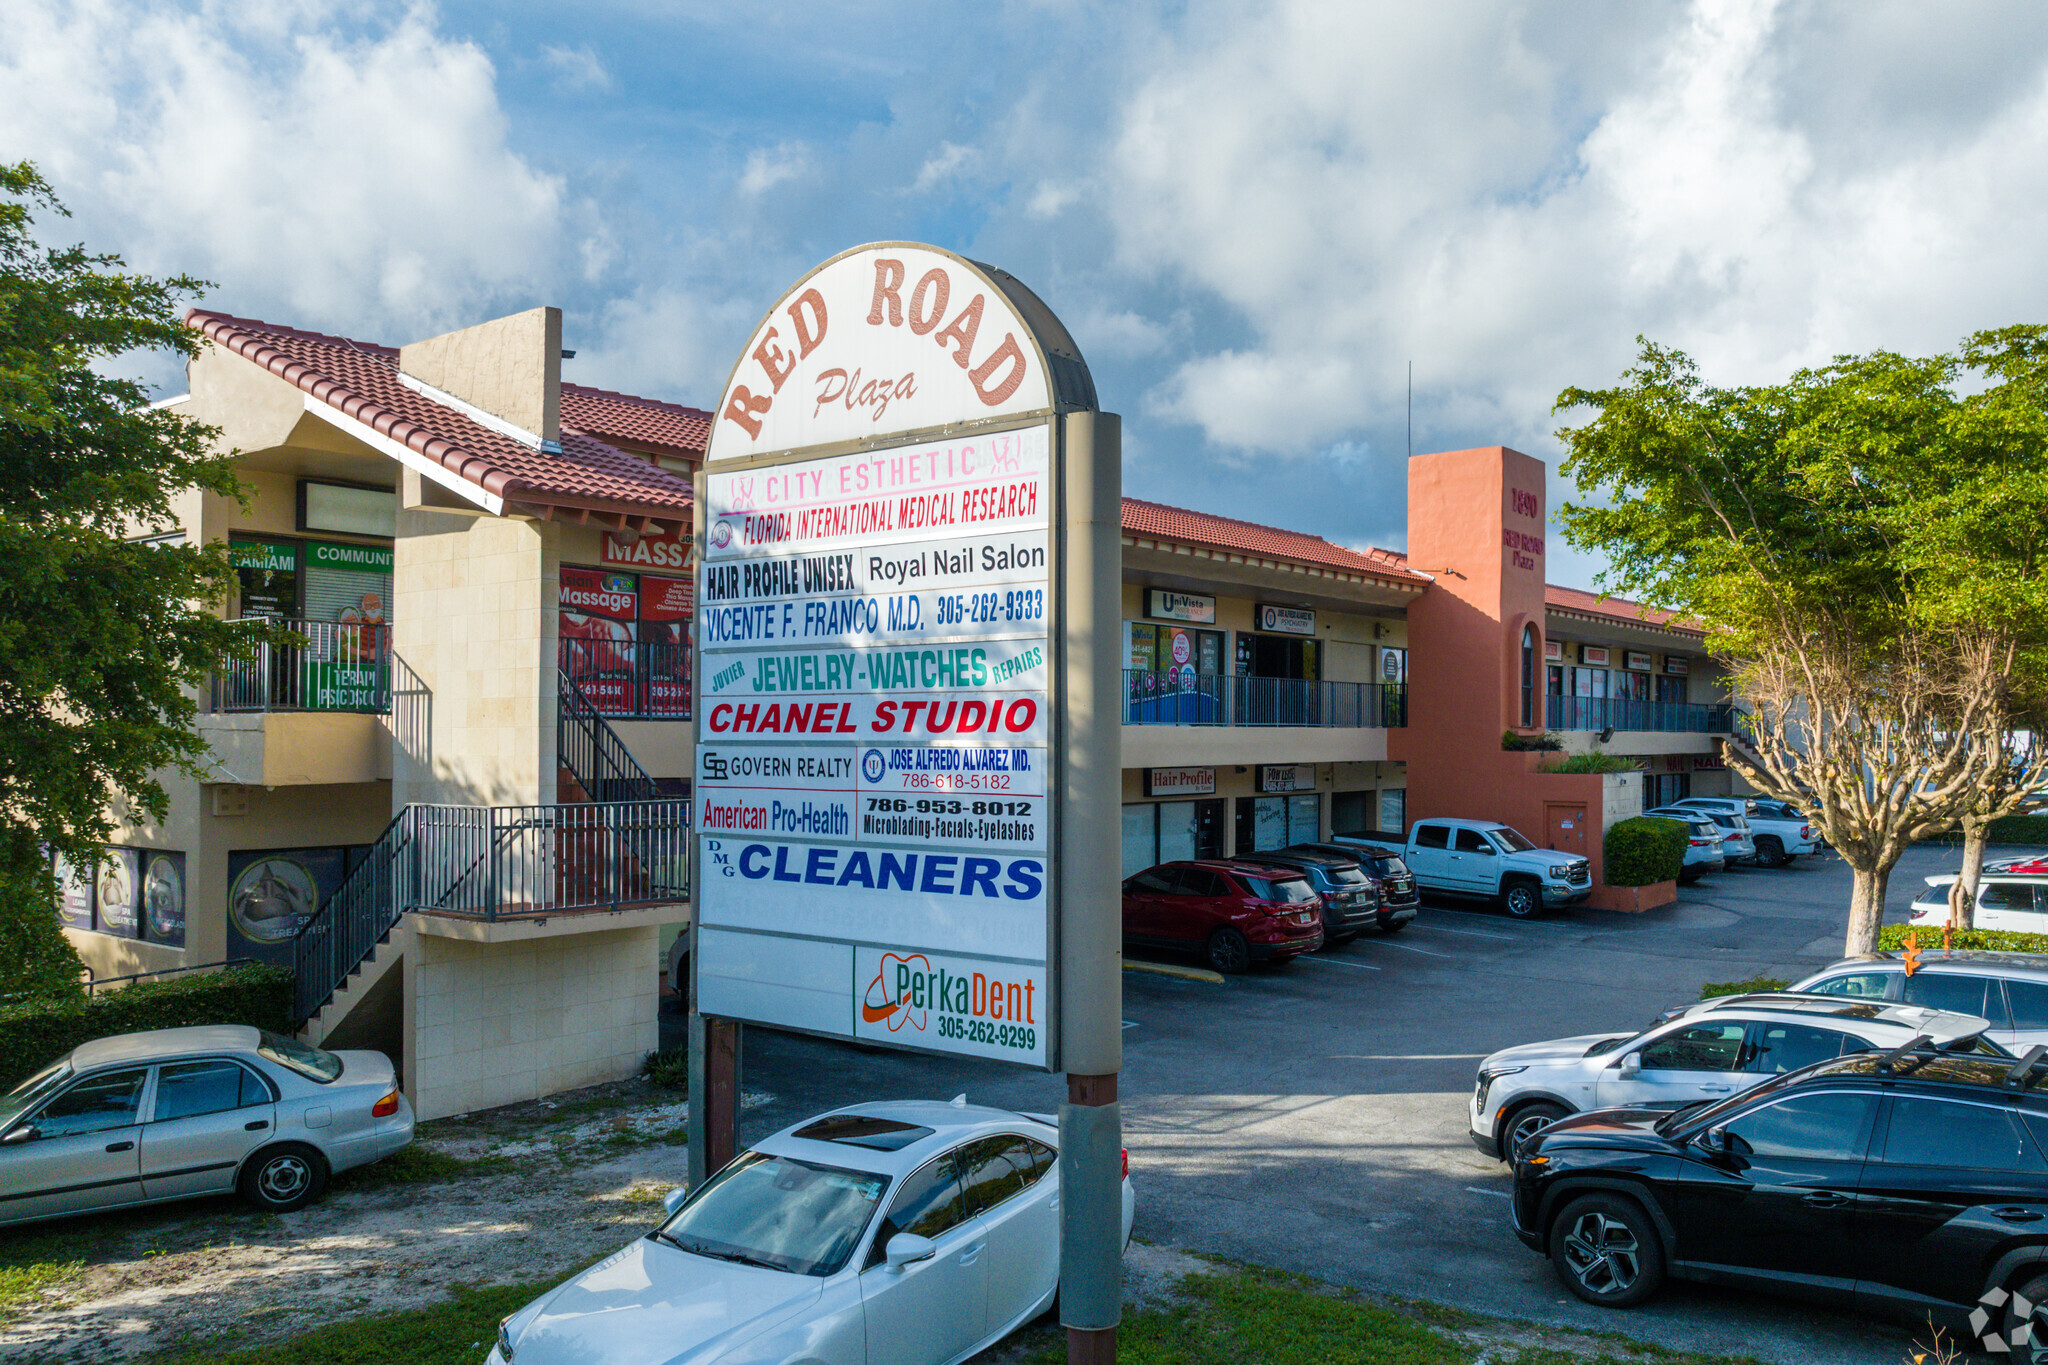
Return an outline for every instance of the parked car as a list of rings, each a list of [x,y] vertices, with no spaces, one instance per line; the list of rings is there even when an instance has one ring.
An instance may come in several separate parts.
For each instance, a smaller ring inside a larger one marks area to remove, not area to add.
[[[1983,1042],[1986,1019],[1914,1006],[1777,993],[1721,997],[1682,1008],[1643,1031],[1587,1035],[1507,1048],[1488,1056],[1479,1066],[1468,1106],[1469,1137],[1481,1152],[1506,1161],[1534,1134],[1576,1112],[1617,1107],[1669,1110],[1739,1092],[1761,1081],[1843,1053],[1895,1047],[1922,1035],[1942,1048],[1980,1048],[1997,1055],[2001,1050]]]
[[[1982,869],[1972,921],[1977,928],[2048,934],[2048,862],[2032,858],[1987,862]],[[1917,925],[1937,930],[1949,920],[1948,893],[1960,874],[1951,872],[1924,877],[1926,888],[1912,903],[1910,921]]]
[[[1307,879],[1321,901],[1324,946],[1349,941],[1378,922],[1377,887],[1363,873],[1355,857],[1291,848],[1240,854],[1233,861],[1298,872]]]
[[[1292,844],[1284,852],[1324,852],[1357,859],[1361,872],[1375,887],[1378,905],[1375,922],[1382,933],[1394,933],[1405,927],[1420,913],[1420,898],[1415,878],[1396,849],[1373,840],[1339,835],[1330,842]]]
[[[1206,860],[1163,864],[1128,878],[1123,885],[1123,937],[1132,944],[1200,951],[1213,969],[1226,973],[1240,972],[1256,962],[1283,961],[1323,945],[1322,902],[1304,875],[1294,869],[1232,860]]]
[[[1768,803],[1741,797],[1696,797],[1682,799],[1671,804],[1716,814],[1739,816],[1746,824],[1752,841],[1754,862],[1763,867],[1787,866],[1798,856],[1810,856],[1817,850],[1810,821],[1776,803]]]
[[[1414,822],[1402,856],[1421,889],[1437,893],[1495,900],[1516,918],[1531,918],[1549,907],[1565,907],[1586,901],[1591,895],[1590,862],[1583,856],[1539,848],[1513,829],[1496,822],[1441,818]]]
[[[386,1056],[372,1051],[329,1052],[250,1026],[201,1026],[119,1035],[82,1044],[0,1099],[0,1225],[234,1191],[256,1206],[275,1213],[296,1209],[318,1196],[330,1175],[386,1157],[412,1141],[414,1116]]]
[[[740,1155],[686,1198],[674,1193],[659,1227],[502,1320],[488,1365],[583,1365],[596,1361],[802,1361],[825,1365],[866,1365],[870,1360],[959,1361],[975,1354],[1051,1307],[1059,1276],[1058,1132],[1055,1119],[956,1102],[864,1103],[780,1131]],[[1135,1209],[1125,1152],[1120,1233],[1128,1243]]]
[[[2048,1213],[2048,1104],[2039,1049],[2019,1060],[1941,1054],[1919,1044],[1821,1062],[1715,1104],[1665,1115],[1646,1110],[1605,1110],[1564,1119],[1531,1139],[1515,1165],[1513,1227],[1525,1245],[1550,1257],[1566,1287],[1589,1304],[1620,1308],[1647,1300],[1667,1276],[1737,1285],[1881,1312],[1949,1329],[1955,1341],[1975,1343],[1994,1328],[2021,1361],[2048,1361],[2048,1341],[2034,1305],[2048,1301],[2040,1228]],[[1988,1304],[1990,1322],[1971,1314]]]
[[[1687,807],[1699,812],[1702,817],[1712,821],[1720,828],[1724,858],[1729,866],[1755,860],[1756,846],[1746,817],[1729,811],[1705,810],[1695,807]]]
[[[1909,976],[1898,953],[1882,953],[1843,959],[1793,985],[1795,991],[1919,1004],[1934,1008],[1981,1015],[1991,1022],[1987,1036],[2014,1052],[2039,1043],[2048,1044],[2048,955],[1997,951],[1940,951],[1936,937],[1929,952],[1924,941],[1921,966]]]
[[[1703,875],[1724,870],[1726,865],[1722,832],[1719,826],[1701,812],[1673,807],[1663,807],[1644,812],[1647,817],[1668,819],[1684,824],[1688,831],[1688,842],[1678,879],[1682,884],[1696,881]]]

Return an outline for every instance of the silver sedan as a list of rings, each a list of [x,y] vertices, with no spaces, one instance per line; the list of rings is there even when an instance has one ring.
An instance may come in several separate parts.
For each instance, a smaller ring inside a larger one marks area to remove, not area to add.
[[[0,1225],[238,1190],[258,1208],[280,1212],[298,1208],[319,1194],[330,1174],[372,1162],[410,1143],[414,1117],[388,1058],[372,1050],[332,1053],[250,1026],[203,1026],[119,1035],[83,1044],[0,1099]]]

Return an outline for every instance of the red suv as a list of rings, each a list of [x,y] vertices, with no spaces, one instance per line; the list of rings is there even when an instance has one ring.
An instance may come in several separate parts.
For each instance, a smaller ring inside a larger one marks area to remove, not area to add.
[[[1258,961],[1284,960],[1322,945],[1322,901],[1301,873],[1282,867],[1219,860],[1162,864],[1127,879],[1122,886],[1123,937],[1131,943],[1201,951],[1210,966],[1221,973],[1236,973]]]

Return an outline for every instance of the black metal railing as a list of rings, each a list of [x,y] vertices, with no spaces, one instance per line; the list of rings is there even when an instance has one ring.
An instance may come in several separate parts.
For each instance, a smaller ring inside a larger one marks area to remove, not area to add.
[[[213,675],[209,692],[213,712],[333,711],[383,713],[391,708],[391,629],[388,625],[282,620],[269,623],[293,632],[303,643],[282,644],[259,642],[250,656],[227,663]]]
[[[566,638],[559,640],[559,668],[575,681],[598,714],[619,718],[681,720],[690,719],[691,645],[687,642]]]
[[[1594,731],[1605,730],[1709,733],[1730,733],[1734,708],[1728,703],[1701,704],[1625,699],[1550,695],[1546,699],[1546,728],[1553,731]]]
[[[318,1013],[407,913],[426,912],[489,921],[546,916],[688,900],[690,881],[689,802],[659,800],[506,807],[411,805],[392,821],[361,862],[299,932],[294,942],[296,1018],[302,1022]]]
[[[565,670],[558,675],[557,760],[570,771],[591,801],[652,800],[658,795],[657,785],[592,703],[586,693]]]
[[[1129,725],[1241,726],[1246,727],[1294,726],[1336,728],[1404,727],[1406,723],[1406,684],[1315,681],[1228,674],[1124,670],[1123,724]]]
[[[295,1020],[302,1023],[318,1012],[391,931],[403,913],[416,867],[411,855],[415,807],[409,807],[392,820],[359,863],[300,929],[293,941],[295,984]]]

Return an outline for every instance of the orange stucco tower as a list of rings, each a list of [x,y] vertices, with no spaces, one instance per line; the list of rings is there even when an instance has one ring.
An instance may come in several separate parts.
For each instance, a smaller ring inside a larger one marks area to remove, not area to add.
[[[1503,749],[1503,732],[1537,736],[1544,730],[1544,681],[1546,468],[1541,461],[1503,446],[1416,455],[1409,462],[1409,564],[1437,581],[1408,611],[1412,658],[1408,726],[1389,733],[1389,756],[1406,762],[1409,821],[1435,816],[1501,820],[1541,845],[1582,853],[1592,859],[1596,885],[1600,870],[1601,786],[1599,778],[1541,773],[1538,764],[1547,754]]]

